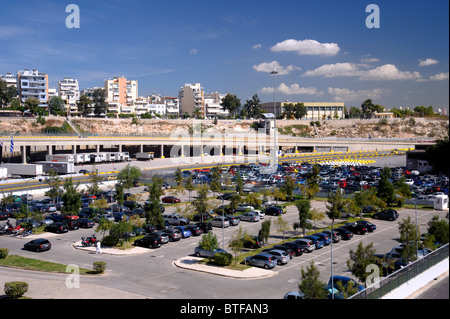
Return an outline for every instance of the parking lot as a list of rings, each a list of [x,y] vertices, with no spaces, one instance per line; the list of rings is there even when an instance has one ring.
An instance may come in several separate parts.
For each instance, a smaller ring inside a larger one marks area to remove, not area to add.
[[[54,275],[49,282],[59,287],[59,290],[46,291],[46,297],[37,288],[30,289],[30,294],[36,298],[72,298],[77,294],[87,294],[97,293],[99,298],[119,298],[119,296],[129,296],[133,298],[205,298],[280,299],[288,291],[296,290],[301,274],[301,268],[308,266],[312,259],[320,271],[320,280],[327,281],[331,273],[331,265],[335,274],[350,276],[347,264],[350,249],[354,250],[361,241],[366,245],[372,242],[378,254],[386,253],[398,244],[398,223],[407,216],[415,217],[415,209],[404,208],[399,210],[400,217],[395,221],[373,220],[377,227],[375,232],[362,235],[356,235],[350,240],[332,244],[333,256],[331,256],[331,246],[327,246],[291,259],[286,265],[276,266],[272,271],[276,275],[257,280],[241,280],[181,269],[174,266],[176,260],[192,255],[201,237],[194,236],[165,244],[155,249],[140,249],[132,248],[123,253],[109,254],[104,249],[104,254],[98,255],[93,251],[76,249],[73,245],[79,245],[81,237],[91,235],[95,230],[89,229],[72,230],[62,234],[44,234],[52,243],[52,248],[49,252],[37,253],[22,250],[23,245],[30,237],[1,236],[2,245],[10,249],[10,253],[66,264],[74,264],[86,268],[92,268],[92,262],[101,260],[107,263],[106,276],[92,277],[83,277],[80,289],[75,292],[65,286],[65,276]],[[228,243],[239,226],[252,235],[257,235],[262,223],[241,221],[238,226],[232,226],[225,228],[213,227],[213,231],[217,236],[221,248],[228,249]],[[436,214],[445,219],[447,211],[418,210],[418,222],[421,232],[426,232],[427,222]],[[19,272],[8,269],[0,269],[0,285],[13,275],[19,278],[38,280],[38,275]],[[182,203],[173,205],[165,204],[166,213],[176,212],[183,203],[189,203],[196,194],[186,192],[177,195]],[[288,205],[286,214],[281,216],[291,225],[298,220],[298,211],[294,205]],[[276,244],[282,240],[284,236],[272,226],[269,238],[268,244]],[[325,212],[326,200],[313,200],[310,207]],[[144,200],[148,195],[143,186],[130,189],[131,193],[141,193]],[[287,238],[299,236],[301,231],[290,229],[284,235]],[[214,205],[227,204],[227,201],[211,199]],[[273,226],[275,216],[265,216],[265,220],[272,219]],[[325,218],[322,223],[329,225],[331,221]],[[210,193],[209,197],[214,198],[216,194]],[[165,193],[173,193],[169,189]],[[38,200],[44,197],[36,196]],[[97,237],[103,236],[98,232]]]

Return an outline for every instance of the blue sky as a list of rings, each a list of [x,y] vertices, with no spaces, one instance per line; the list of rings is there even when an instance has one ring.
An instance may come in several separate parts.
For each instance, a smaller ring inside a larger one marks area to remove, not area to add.
[[[104,79],[121,75],[139,82],[139,95],[154,93],[175,97],[182,84],[199,82],[207,93],[216,91],[235,94],[244,102],[254,94],[258,94],[263,103],[273,101],[273,79],[269,72],[275,67],[280,74],[276,76],[277,100],[304,101],[343,101],[348,106],[359,106],[367,97],[386,107],[413,107],[420,105],[449,108],[449,0],[419,1],[351,0],[291,1],[241,0],[215,1],[130,0],[126,1],[80,0],[61,1],[39,0],[0,0],[0,74],[14,73],[23,68],[35,68],[49,74],[50,87],[57,87],[57,81],[66,76],[78,78],[81,88],[104,86]],[[377,4],[380,10],[380,29],[366,28],[366,6],[372,3]],[[65,8],[72,3],[78,5],[80,12],[80,28],[67,29]]]

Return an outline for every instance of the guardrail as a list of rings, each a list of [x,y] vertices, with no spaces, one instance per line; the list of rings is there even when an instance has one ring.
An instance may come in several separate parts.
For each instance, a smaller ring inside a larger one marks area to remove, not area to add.
[[[377,283],[363,290],[352,296],[348,299],[379,299],[391,292],[395,289],[399,287],[445,259],[449,257],[449,244],[446,244],[422,258],[417,260],[403,268],[382,279]]]

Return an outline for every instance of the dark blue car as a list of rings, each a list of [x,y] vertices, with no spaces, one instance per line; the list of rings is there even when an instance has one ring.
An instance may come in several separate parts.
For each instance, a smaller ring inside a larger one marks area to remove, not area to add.
[[[324,245],[324,243],[320,237],[313,235],[308,235],[310,236],[306,236],[303,238],[311,239],[315,245],[316,249],[319,249],[323,247]]]
[[[331,242],[329,235],[328,235],[324,233],[317,233],[313,235],[316,236],[320,238],[325,246],[328,246]]]
[[[357,292],[359,292],[365,289],[364,287],[352,279],[345,276],[335,275],[332,277],[330,277],[328,284],[328,289],[331,293],[332,283],[333,283],[334,292],[335,292],[334,298],[337,299],[343,299],[343,291],[340,291],[347,288],[349,284],[352,284],[353,288],[355,288]]]

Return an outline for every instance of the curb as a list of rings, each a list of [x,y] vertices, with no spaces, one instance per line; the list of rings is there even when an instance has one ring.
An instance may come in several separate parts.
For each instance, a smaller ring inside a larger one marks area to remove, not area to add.
[[[197,262],[204,259],[204,258],[188,256],[189,257],[184,257],[177,260],[171,263],[176,267],[189,270],[231,278],[238,279],[250,280],[268,278],[274,276],[279,273],[276,271],[261,269],[253,267],[243,270],[236,270],[228,269],[218,266],[214,266],[206,265],[202,263]]]

